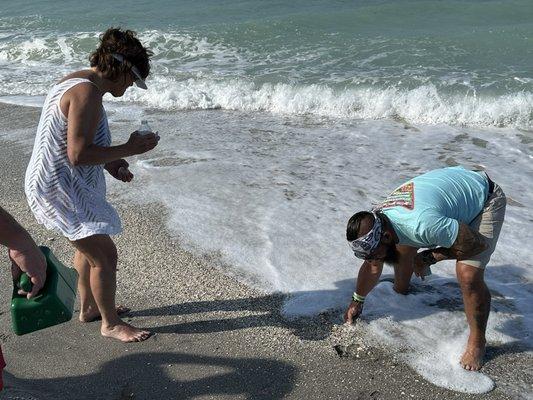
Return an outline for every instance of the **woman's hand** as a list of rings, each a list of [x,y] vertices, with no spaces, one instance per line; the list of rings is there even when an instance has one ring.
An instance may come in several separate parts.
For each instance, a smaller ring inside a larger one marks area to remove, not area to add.
[[[112,176],[116,179],[125,182],[129,182],[133,179],[134,175],[128,170],[129,164],[125,159],[118,159],[120,160],[113,161],[105,164],[105,168],[110,174]]]
[[[155,148],[159,140],[159,136],[155,133],[141,134],[137,131],[136,131],[131,134],[129,139],[126,145],[133,154],[141,154],[146,152]]]
[[[357,318],[359,317],[362,312],[363,308],[363,303],[356,301],[352,301],[349,306],[344,315],[344,322],[348,324],[350,324],[354,323]]]

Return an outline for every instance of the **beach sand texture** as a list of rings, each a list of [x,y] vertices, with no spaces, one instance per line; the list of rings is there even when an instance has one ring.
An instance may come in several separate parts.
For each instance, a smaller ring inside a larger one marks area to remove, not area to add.
[[[365,338],[360,327],[348,330],[339,325],[339,312],[291,320],[280,315],[284,297],[254,290],[221,273],[208,257],[196,257],[181,248],[180,243],[165,229],[165,208],[157,203],[140,206],[111,197],[111,201],[117,208],[123,220],[124,233],[115,238],[119,253],[117,302],[133,308],[125,320],[154,331],[155,335],[144,343],[124,344],[102,338],[99,334],[99,323],[82,324],[76,320],[45,330],[17,338],[10,330],[9,298],[12,292],[6,253],[2,256],[0,319],[0,336],[7,363],[5,378],[7,388],[0,398],[11,399],[308,399],[500,399],[515,398],[532,386],[532,355],[519,347],[489,345],[488,363],[482,370],[496,382],[496,389],[480,397],[447,390],[428,383],[403,363],[373,347]],[[28,139],[35,130],[40,109],[0,104],[0,128],[2,176],[0,180],[0,204],[31,232],[38,243],[48,245],[66,265],[71,265],[72,249],[64,239],[38,225],[29,211],[23,193],[24,172],[31,150],[32,140],[10,140],[11,132],[27,132]]]

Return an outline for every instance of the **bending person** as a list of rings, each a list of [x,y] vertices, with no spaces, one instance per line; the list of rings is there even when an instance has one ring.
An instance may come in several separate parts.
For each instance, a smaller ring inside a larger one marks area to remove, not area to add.
[[[356,284],[356,291],[345,314],[345,321],[351,323],[361,314],[365,298],[378,282],[384,262],[393,264],[395,273],[394,290],[402,295],[407,293],[412,274],[423,277],[427,268],[437,262],[449,259],[456,260],[456,272],[463,296],[465,311],[470,332],[466,348],[460,360],[461,365],[468,370],[477,370],[481,369],[486,343],[485,334],[490,308],[490,293],[484,281],[484,270],[495,248],[504,219],[506,204],[506,198],[500,187],[489,179],[484,172],[469,171],[461,167],[454,167],[435,170],[414,178],[398,188],[380,205],[372,212],[359,212],[350,218],[347,228],[347,238],[356,257],[365,260],[360,268]],[[419,253],[419,248],[430,248]]]
[[[43,107],[31,159],[26,172],[25,191],[29,205],[39,223],[64,235],[75,249],[74,264],[79,274],[78,285],[81,303],[80,320],[85,323],[102,317],[101,334],[124,342],[141,341],[149,337],[149,332],[132,326],[121,320],[115,304],[117,253],[115,245],[110,236],[120,233],[122,229],[120,218],[112,206],[107,202],[104,168],[113,178],[129,183],[134,178],[124,158],[130,156],[147,152],[156,146],[159,138],[153,133],[142,135],[134,131],[125,144],[112,146],[106,113],[101,98],[107,93],[120,98],[133,83],[142,88],[146,88],[144,80],[149,74],[151,52],[144,47],[136,37],[134,32],[111,28],[101,36],[99,46],[90,56],[91,68],[71,73],[51,88]]]

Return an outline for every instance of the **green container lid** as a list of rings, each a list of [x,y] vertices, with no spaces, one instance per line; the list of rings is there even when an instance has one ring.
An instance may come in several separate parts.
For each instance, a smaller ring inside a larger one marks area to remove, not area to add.
[[[78,275],[75,269],[66,267],[56,258],[48,247],[39,246],[47,261],[47,275],[45,284],[37,296],[30,299],[18,294],[18,290],[31,291],[32,284],[28,276],[24,272],[14,286],[11,304],[12,325],[15,333],[21,335],[69,321],[72,317],[76,293]]]

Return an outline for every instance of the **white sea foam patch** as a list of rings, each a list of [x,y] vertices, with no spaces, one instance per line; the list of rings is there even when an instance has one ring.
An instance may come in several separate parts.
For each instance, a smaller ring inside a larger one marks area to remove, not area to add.
[[[60,64],[68,64],[76,66],[82,63],[86,63],[90,52],[95,48],[99,33],[93,32],[78,32],[74,34],[63,34],[54,33],[47,33],[23,35],[20,34],[7,40],[0,41],[0,62],[19,63],[23,65],[38,66],[44,67],[48,65]]]
[[[405,180],[430,169],[457,163],[487,168],[493,179],[502,185],[510,200],[506,219],[498,246],[486,273],[486,281],[493,294],[492,310],[487,333],[490,345],[533,345],[533,312],[531,308],[533,273],[530,249],[523,244],[533,226],[533,193],[530,188],[532,152],[530,133],[513,130],[488,130],[443,126],[416,128],[399,123],[375,121],[321,125],[311,118],[279,117],[262,113],[203,112],[136,114],[136,119],[147,118],[162,137],[159,147],[131,164],[135,179],[133,185],[109,184],[114,194],[135,201],[158,201],[170,210],[168,226],[183,245],[200,254],[214,254],[221,259],[221,270],[268,292],[281,291],[290,295],[283,309],[287,317],[316,314],[328,310],[338,310],[339,318],[349,301],[360,262],[354,258],[345,240],[346,221],[354,212],[368,208]],[[370,335],[377,338],[387,351],[404,354],[407,362],[430,382],[459,391],[474,393],[490,390],[493,384],[485,374],[465,372],[458,368],[459,358],[464,348],[467,330],[460,291],[456,281],[454,266],[452,262],[435,265],[431,279],[424,283],[413,278],[413,292],[404,297],[394,292],[389,281],[382,281],[369,296],[362,318]],[[129,132],[136,128],[137,121],[124,125],[124,115],[117,108],[113,132]],[[392,270],[386,266],[383,278],[391,278]]]
[[[170,70],[174,73],[208,70],[222,75],[230,69],[234,73],[249,65],[240,50],[219,42],[213,42],[204,37],[185,32],[171,31],[167,32],[153,30],[140,32],[138,36],[145,46],[151,49],[154,54],[153,62],[158,73],[164,73]],[[78,32],[74,33],[40,32],[28,34],[22,33],[0,37],[0,62],[19,63],[25,66],[51,66],[59,64],[78,67],[82,64],[87,64],[89,54],[96,48],[101,32]]]
[[[339,90],[326,85],[310,85],[304,86],[266,83],[259,86],[250,81],[240,79],[230,80],[196,78],[180,81],[159,77],[149,80],[150,87],[147,92],[131,91],[125,96],[125,100],[138,101],[155,108],[183,110],[197,109],[217,109],[247,111],[263,111],[282,114],[297,115],[312,115],[336,118],[361,119],[384,119],[393,118],[404,119],[412,123],[465,125],[472,126],[509,126],[526,127],[531,125],[533,112],[533,92],[522,92],[492,97],[479,97],[474,94],[456,95],[442,93],[432,84],[421,86],[411,90],[405,89],[370,87],[357,87]]]
[[[19,33],[5,40],[0,40],[0,68],[2,72],[0,76],[0,96],[18,96],[19,98],[46,95],[50,88],[54,84],[67,74],[75,70],[87,67],[89,55],[96,45],[98,33],[82,32],[77,34],[35,33],[25,34]],[[32,102],[29,98],[23,103]]]
[[[365,306],[369,313],[365,318],[370,318],[368,325],[369,330],[380,339],[381,346],[386,346],[414,368],[420,374],[436,385],[458,391],[469,393],[484,393],[494,389],[494,382],[484,374],[464,370],[458,362],[464,349],[467,337],[466,321],[461,311],[462,307],[460,292],[454,279],[441,277],[424,285],[416,284],[414,293],[402,297],[395,293],[390,282],[383,282],[376,287]],[[489,340],[495,340],[489,332]]]
[[[139,38],[145,45],[153,51],[155,64],[163,67],[168,72],[179,73],[195,71],[198,72],[203,70],[223,74],[228,73],[230,70],[234,74],[240,71],[245,67],[250,65],[245,56],[242,50],[219,41],[214,41],[210,40],[204,36],[200,36],[187,32],[151,30],[140,33]]]
[[[44,95],[53,84],[66,74],[78,69],[87,68],[89,55],[97,46],[100,32],[86,32],[66,33],[32,31],[0,36],[0,67],[4,71],[0,76],[0,95]],[[140,40],[154,52],[152,75],[157,77],[164,87],[166,82],[173,82],[178,77],[202,76],[208,72],[217,76],[240,76],[249,63],[238,49],[219,42],[211,42],[205,37],[183,32],[172,31],[168,32],[153,30],[138,33]]]

